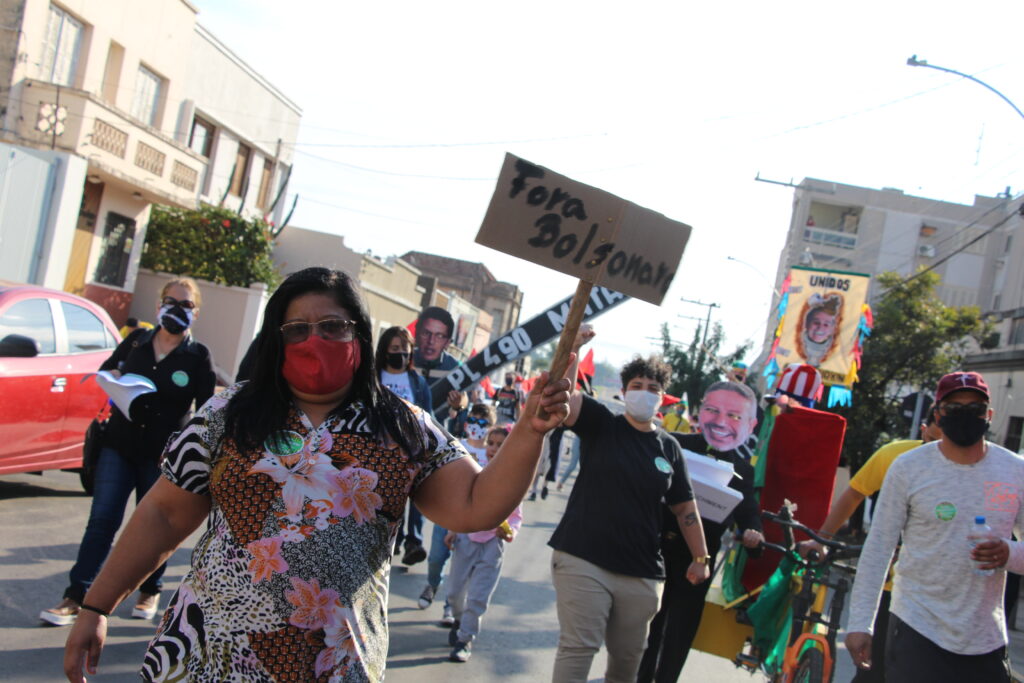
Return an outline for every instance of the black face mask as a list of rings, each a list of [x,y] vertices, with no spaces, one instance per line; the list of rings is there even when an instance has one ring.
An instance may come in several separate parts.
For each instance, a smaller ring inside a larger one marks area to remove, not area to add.
[[[160,320],[161,326],[171,334],[181,334],[188,329],[191,323],[191,316],[185,309],[179,306],[164,306],[161,312],[162,314]]]
[[[986,418],[960,412],[941,416],[938,423],[945,437],[957,446],[968,447],[978,443],[984,436],[988,429],[990,423]]]
[[[409,357],[409,353],[404,353],[388,352],[386,355],[386,362],[389,367],[396,369],[404,369],[408,367]]]

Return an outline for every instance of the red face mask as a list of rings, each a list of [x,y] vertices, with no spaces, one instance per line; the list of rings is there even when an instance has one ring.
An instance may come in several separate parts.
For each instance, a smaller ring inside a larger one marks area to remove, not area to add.
[[[308,339],[300,343],[285,345],[285,355],[282,367],[282,374],[289,385],[297,391],[312,395],[321,395],[332,394],[350,383],[361,361],[360,347],[357,340],[346,342],[326,340],[315,334],[310,334]]]

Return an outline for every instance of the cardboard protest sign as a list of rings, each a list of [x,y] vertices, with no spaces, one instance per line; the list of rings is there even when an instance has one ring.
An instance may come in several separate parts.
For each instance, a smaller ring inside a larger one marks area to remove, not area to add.
[[[578,278],[657,305],[661,303],[674,277],[691,231],[690,226],[677,222],[604,191],[578,182],[507,153],[494,194],[476,239],[479,243]]]
[[[868,275],[795,267],[790,271],[787,310],[781,322],[775,354],[779,364],[783,366],[789,363],[805,363],[818,369],[825,384],[851,385],[856,372],[858,340],[870,279]]]
[[[479,382],[484,383],[487,374],[507,363],[528,354],[535,348],[551,340],[561,333],[569,314],[571,297],[568,297],[494,341],[481,352],[449,372],[446,376],[431,384],[432,401],[435,413],[444,405],[448,392],[452,390],[462,391]],[[603,287],[596,287],[591,291],[584,313],[584,320],[590,320],[629,299],[626,295]]]

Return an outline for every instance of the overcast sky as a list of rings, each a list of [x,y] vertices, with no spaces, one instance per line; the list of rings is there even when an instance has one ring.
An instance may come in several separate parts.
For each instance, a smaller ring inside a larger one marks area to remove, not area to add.
[[[759,345],[770,311],[771,285],[790,218],[792,189],[754,181],[754,176],[793,183],[811,177],[970,204],[974,195],[1024,190],[1024,120],[989,90],[953,75],[905,65],[912,53],[937,65],[973,74],[1024,107],[1024,58],[1020,47],[1024,2],[803,2],[767,3],[617,2],[341,2],[337,0],[197,0],[201,22],[304,110],[291,187],[300,197],[292,225],[342,234],[350,247],[384,256],[416,249],[482,262],[498,277],[524,289],[524,319],[573,292],[574,280],[473,243],[506,151],[694,226],[676,281],[661,308],[635,300],[596,320],[596,355],[619,365],[633,352],[648,352],[663,320],[686,341],[707,310],[679,298],[718,303],[713,317],[725,325],[727,350],[751,338]]]

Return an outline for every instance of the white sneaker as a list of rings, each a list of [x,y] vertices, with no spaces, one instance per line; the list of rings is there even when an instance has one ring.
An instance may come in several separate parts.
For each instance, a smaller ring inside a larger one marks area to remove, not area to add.
[[[455,620],[453,614],[452,609],[449,604],[445,604],[443,612],[443,616],[440,623],[444,626],[449,627],[453,626],[455,624]]]
[[[41,620],[55,626],[65,626],[73,624],[80,611],[80,604],[69,598],[65,598],[58,606],[41,611],[39,616]]]
[[[435,589],[431,586],[428,583],[418,599],[418,605],[419,609],[425,609],[432,604],[435,594]]]
[[[139,600],[133,609],[131,616],[136,619],[152,620],[158,611],[159,595],[154,595],[140,594]]]

